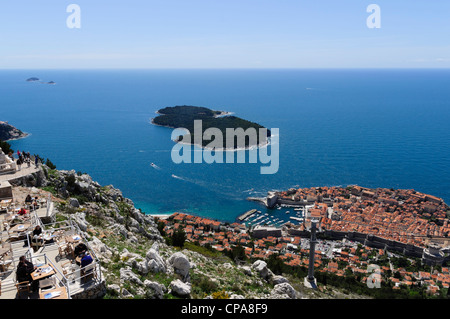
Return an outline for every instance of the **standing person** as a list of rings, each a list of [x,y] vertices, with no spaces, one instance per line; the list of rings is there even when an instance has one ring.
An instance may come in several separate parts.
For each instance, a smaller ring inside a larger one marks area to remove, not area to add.
[[[38,168],[38,160],[39,162],[37,155],[35,155],[35,168]]]
[[[19,158],[16,163],[17,163],[18,168],[19,172],[21,170],[21,166],[22,162],[21,162],[20,158]]]

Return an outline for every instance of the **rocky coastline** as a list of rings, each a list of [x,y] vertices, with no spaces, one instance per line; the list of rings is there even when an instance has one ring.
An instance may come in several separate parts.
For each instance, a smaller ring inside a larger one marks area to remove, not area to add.
[[[0,140],[3,141],[9,141],[27,137],[29,134],[24,132],[9,124],[8,122],[4,121],[0,121]]]

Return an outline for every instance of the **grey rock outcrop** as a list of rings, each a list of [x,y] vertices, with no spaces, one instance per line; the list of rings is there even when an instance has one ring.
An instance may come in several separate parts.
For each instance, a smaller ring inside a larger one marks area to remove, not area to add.
[[[69,201],[69,205],[71,205],[71,206],[76,208],[80,207],[80,205],[78,199],[74,198],[70,198]]]
[[[171,265],[174,269],[175,273],[176,273],[182,276],[184,281],[187,281],[189,278],[189,271],[191,267],[190,263],[186,255],[185,255],[181,252],[176,252],[167,261],[169,265]]]
[[[120,280],[122,284],[126,282],[131,282],[138,285],[143,285],[142,281],[139,278],[132,270],[129,266],[120,269]]]
[[[148,280],[145,280],[143,284],[147,288],[148,294],[146,295],[152,295],[150,296],[154,299],[163,299],[165,291],[166,292],[167,292],[167,288],[164,285],[157,282],[152,281]]]
[[[167,271],[167,267],[166,263],[159,253],[159,246],[158,242],[154,242],[151,248],[147,251],[146,256],[147,268],[151,271],[156,273],[157,272],[161,272],[165,273]]]
[[[273,276],[272,270],[268,269],[266,261],[258,260],[252,264],[252,267],[261,277],[262,278],[266,280],[270,280]]]
[[[172,281],[169,286],[171,290],[170,292],[173,294],[175,294],[181,297],[189,297],[191,292],[191,285],[188,283],[186,283],[178,279],[173,281]]]
[[[275,285],[271,293],[271,298],[277,299],[281,298],[282,299],[297,299],[297,292],[289,283],[285,282],[280,284]]]
[[[82,212],[78,212],[73,215],[73,219],[82,232],[86,232],[89,223],[86,220],[86,214]]]
[[[120,295],[120,291],[121,289],[119,285],[115,284],[112,284],[107,286],[107,290],[111,291],[113,295]]]
[[[272,280],[272,284],[276,285],[279,284],[288,282],[288,281],[285,277],[278,275],[274,275],[271,280]]]
[[[242,270],[244,274],[246,274],[248,276],[252,276],[253,274],[251,268],[248,266],[239,266],[238,268]]]
[[[112,250],[107,246],[99,239],[97,237],[93,237],[93,238],[89,243],[90,246],[94,251],[97,257],[105,261],[109,261],[112,258],[113,254]]]

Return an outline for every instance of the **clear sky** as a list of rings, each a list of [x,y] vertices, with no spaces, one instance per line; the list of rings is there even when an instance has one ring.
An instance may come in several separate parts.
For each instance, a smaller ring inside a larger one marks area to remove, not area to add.
[[[109,0],[5,0],[0,2],[0,68],[237,68],[450,68],[450,0],[368,0],[129,0],[125,1]],[[368,29],[366,21],[370,14],[366,10],[371,3],[379,5],[381,12],[381,28]],[[71,4],[77,4],[81,9],[81,28],[68,29],[66,22],[71,13],[67,13],[66,8]]]

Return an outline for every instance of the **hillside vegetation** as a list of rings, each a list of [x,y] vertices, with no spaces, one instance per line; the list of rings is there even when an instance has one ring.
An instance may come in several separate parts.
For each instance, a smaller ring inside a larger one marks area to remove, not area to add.
[[[194,120],[202,120],[202,135],[209,128],[217,128],[222,132],[223,140],[221,143],[226,148],[226,143],[225,139],[226,135],[226,129],[229,128],[234,129],[241,128],[245,131],[250,128],[255,128],[257,135],[257,144],[265,144],[267,137],[270,137],[270,130],[267,130],[267,134],[263,136],[259,133],[259,129],[265,129],[262,125],[231,115],[217,117],[223,113],[219,111],[214,111],[204,107],[190,106],[183,106],[167,107],[159,110],[158,113],[160,115],[153,119],[153,124],[174,128],[185,128],[190,132],[190,136],[179,137],[178,141],[185,140],[195,141],[194,126]],[[245,147],[255,146],[247,136],[245,142]],[[202,139],[202,146],[204,147],[208,145],[211,141]],[[237,140],[235,137],[234,148],[238,148]]]

